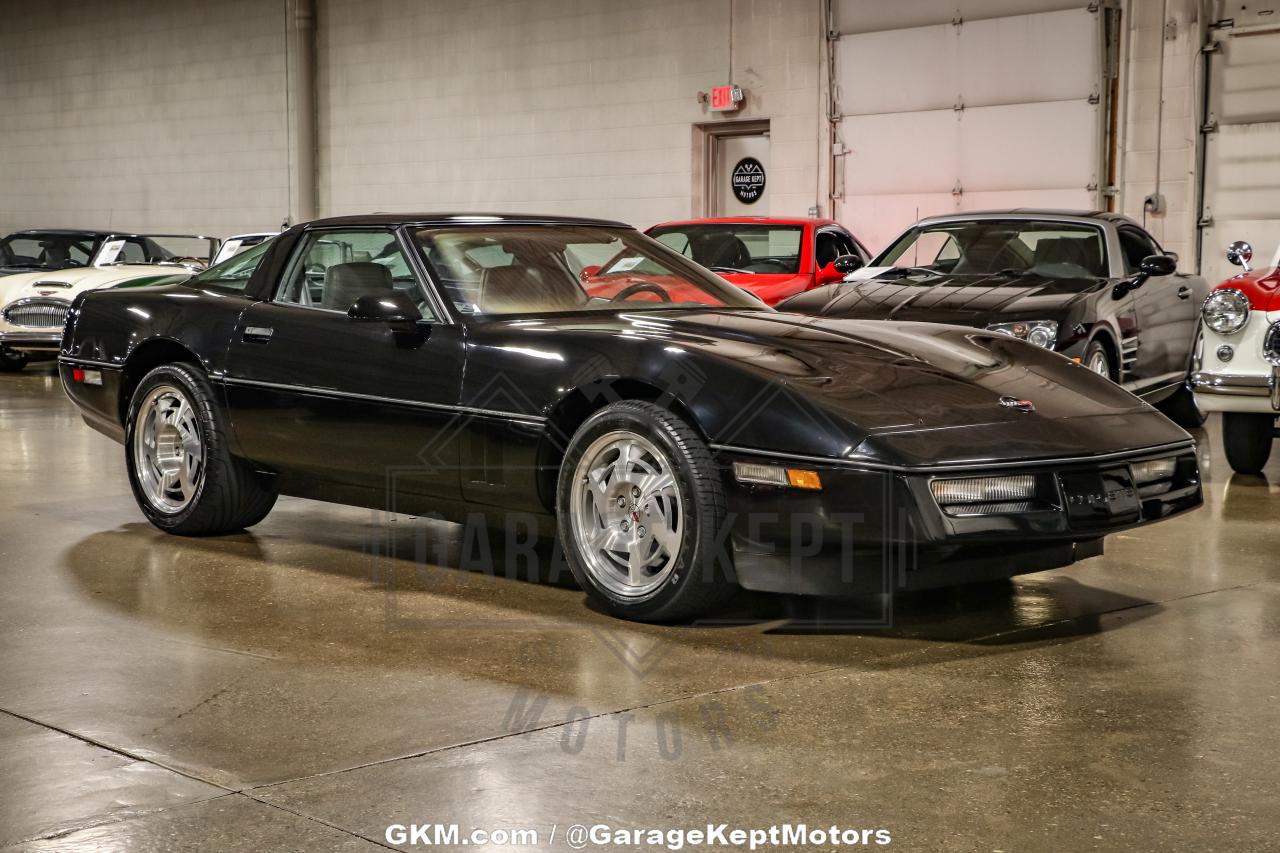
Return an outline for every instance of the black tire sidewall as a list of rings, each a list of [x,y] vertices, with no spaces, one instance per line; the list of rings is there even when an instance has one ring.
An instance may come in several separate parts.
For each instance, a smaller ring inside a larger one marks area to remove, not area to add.
[[[1108,372],[1105,378],[1113,382],[1116,382],[1117,370],[1117,366],[1113,363],[1111,355],[1106,346],[1096,339],[1089,343],[1086,349],[1084,360],[1085,367],[1093,372],[1091,364],[1094,354],[1099,352],[1105,358],[1108,368]]]
[[[153,525],[167,531],[173,531],[182,527],[199,511],[213,465],[211,456],[221,449],[211,437],[217,434],[217,424],[210,422],[210,414],[217,406],[207,407],[202,403],[212,400],[212,389],[194,369],[177,365],[163,365],[152,370],[140,381],[133,393],[128,406],[125,435],[126,466],[130,485],[139,508]],[[134,462],[134,440],[140,403],[152,389],[163,384],[175,386],[181,390],[196,413],[200,436],[205,453],[204,468],[196,494],[183,509],[175,513],[165,512],[153,506],[140,485]],[[196,387],[201,382],[205,387]]]
[[[1247,413],[1229,412],[1223,414],[1223,439],[1228,461],[1233,470],[1242,474],[1259,474],[1270,459],[1275,439],[1276,416],[1259,413]]]
[[[0,348],[0,372],[18,372],[24,369],[29,362],[30,358],[28,355],[4,348]]]
[[[687,429],[683,439],[688,442],[693,434],[683,422],[658,407],[624,403],[608,406],[588,419],[573,436],[561,467],[557,490],[558,533],[570,568],[579,585],[613,614],[629,619],[651,621],[679,618],[694,610],[691,599],[699,598],[697,587],[703,584],[716,585],[722,582],[723,572],[716,564],[713,542],[721,514],[715,506],[708,507],[696,484],[699,475],[689,454],[681,447],[680,439],[663,420],[674,420]],[[571,499],[574,474],[584,452],[600,435],[619,430],[629,430],[653,442],[672,463],[684,513],[685,526],[676,567],[665,583],[643,598],[621,599],[597,583],[585,566],[573,528]]]
[[[1184,383],[1176,392],[1160,402],[1157,406],[1159,410],[1181,427],[1191,429],[1202,427],[1208,416],[1198,408],[1195,402],[1194,394]]]

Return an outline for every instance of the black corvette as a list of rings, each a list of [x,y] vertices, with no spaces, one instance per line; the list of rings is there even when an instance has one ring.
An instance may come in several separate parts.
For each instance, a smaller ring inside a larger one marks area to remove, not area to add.
[[[254,525],[282,494],[465,520],[480,512],[494,525],[521,514],[560,539],[581,587],[615,613],[634,619],[674,619],[700,613],[733,586],[798,593],[853,594],[962,583],[1063,566],[1101,552],[1103,535],[1191,510],[1202,502],[1194,445],[1186,433],[1131,394],[1066,359],[1008,335],[948,326],[830,320],[776,312],[639,232],[617,223],[543,216],[373,215],[313,221],[177,285],[86,293],[74,303],[59,358],[63,384],[89,424],[124,443],[129,479],[142,511],[155,526],[178,535],[218,534]]]
[[[1209,291],[1203,278],[1177,273],[1177,257],[1165,253],[1150,234],[1132,220],[1119,214],[1021,209],[931,217],[918,222],[893,241],[871,264],[836,284],[802,293],[778,306],[782,310],[844,318],[938,322],[974,326],[1019,337],[1071,357],[1155,405],[1184,427],[1200,426],[1204,421],[1188,385],[1199,329],[1199,308]]]

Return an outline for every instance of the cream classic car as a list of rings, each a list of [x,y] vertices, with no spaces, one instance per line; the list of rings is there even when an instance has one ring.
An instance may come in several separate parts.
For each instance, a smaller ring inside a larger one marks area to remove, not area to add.
[[[4,260],[34,267],[34,271],[18,272],[0,277],[0,371],[20,371],[32,357],[55,354],[60,344],[64,323],[72,300],[81,292],[109,287],[154,284],[185,277],[208,266],[219,247],[218,239],[191,235],[120,235],[101,232],[62,232],[44,231],[13,234],[3,242],[14,247],[14,238],[30,234],[42,235],[32,246],[42,246],[42,253],[22,254],[12,250]],[[76,234],[82,238],[75,244],[83,258],[71,257],[67,264],[66,242],[50,237]]]

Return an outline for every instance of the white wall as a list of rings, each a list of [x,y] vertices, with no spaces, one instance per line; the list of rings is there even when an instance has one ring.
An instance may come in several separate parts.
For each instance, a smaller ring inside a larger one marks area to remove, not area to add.
[[[548,0],[326,0],[319,15],[321,208],[328,212],[465,209],[598,215],[644,226],[663,219],[691,215],[692,124],[716,119],[695,99],[698,92],[731,80],[749,90],[746,107],[736,118],[771,118],[770,212],[802,214],[826,192],[818,186],[820,3],[816,0]]]
[[[486,209],[583,213],[622,219],[640,225],[690,214],[693,201],[693,124],[717,120],[694,97],[715,83],[736,82],[749,92],[740,118],[771,119],[770,212],[801,215],[816,203],[828,212],[823,2],[813,0],[317,0],[320,207],[322,215],[379,210]],[[285,0],[39,0],[1,0],[4,24],[0,31],[0,228],[70,225],[228,233],[274,227],[289,213],[289,135],[286,116]],[[1124,0],[1125,33],[1118,206],[1141,220],[1143,195],[1156,189],[1156,164],[1168,212],[1147,221],[1163,243],[1191,259],[1195,236],[1196,52],[1200,37],[1200,0]],[[865,31],[907,25],[948,8],[972,21],[1013,8],[1083,5],[1084,0],[849,0],[835,5],[842,29]],[[881,71],[885,87],[893,85],[892,67]]]
[[[1197,0],[1131,0],[1125,9],[1124,124],[1120,157],[1120,211],[1140,222],[1144,221],[1143,197],[1157,191],[1165,198],[1165,212],[1144,217],[1147,226],[1163,247],[1185,258],[1184,269],[1194,268],[1197,210],[1196,187],[1197,149],[1201,92],[1197,83],[1202,20]]]
[[[234,231],[277,227],[287,210],[283,3],[254,0],[221,0],[217,4],[154,0],[37,0],[2,4],[0,34],[0,232],[26,227],[76,226],[206,233],[222,237]]]

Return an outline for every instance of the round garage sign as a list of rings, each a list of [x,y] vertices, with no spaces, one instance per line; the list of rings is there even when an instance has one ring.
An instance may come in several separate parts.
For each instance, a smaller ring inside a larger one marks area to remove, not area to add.
[[[766,178],[764,167],[756,158],[747,157],[740,160],[734,167],[731,178],[734,195],[741,203],[752,204],[759,200],[765,190]]]

